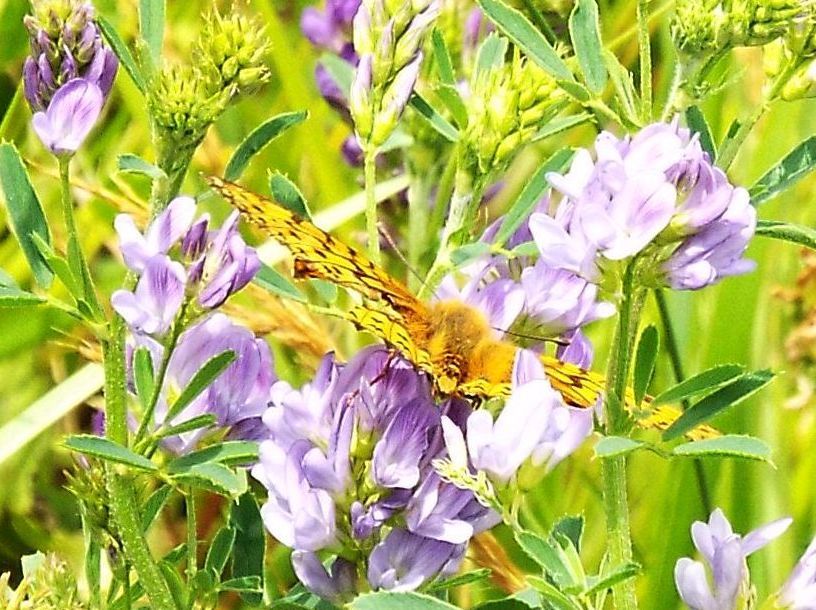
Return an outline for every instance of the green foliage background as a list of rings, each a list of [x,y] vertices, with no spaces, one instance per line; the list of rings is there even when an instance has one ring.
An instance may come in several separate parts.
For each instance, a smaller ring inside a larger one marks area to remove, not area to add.
[[[713,504],[722,507],[740,532],[787,513],[796,518],[793,530],[749,561],[761,597],[777,588],[816,530],[816,400],[796,411],[783,405],[795,392],[796,367],[785,360],[784,341],[793,324],[793,309],[774,295],[775,288],[792,286],[801,261],[797,247],[756,239],[749,254],[759,262],[757,272],[700,292],[668,294],[688,374],[718,363],[737,362],[755,368],[770,367],[781,374],[770,387],[718,419],[717,425],[728,432],[756,434],[774,446],[775,469],[765,464],[724,460],[705,464]],[[311,73],[317,56],[297,26],[302,4],[277,0],[251,0],[243,10],[261,17],[274,44],[272,81],[259,93],[240,102],[210,131],[185,185],[188,193],[204,190],[198,173],[220,173],[234,146],[259,122],[282,111],[309,109],[309,119],[274,142],[253,161],[242,182],[264,192],[267,168],[280,169],[300,186],[314,210],[322,210],[360,190],[360,173],[342,163],[338,146],[349,131],[317,94]],[[78,513],[72,497],[62,487],[71,456],[58,443],[66,432],[88,429],[91,408],[79,407],[0,464],[0,571],[19,572],[19,557],[36,549],[57,551],[78,568],[83,546]],[[84,247],[107,295],[124,276],[116,257],[112,226],[113,215],[146,199],[148,186],[143,178],[116,174],[116,156],[126,152],[150,157],[149,127],[142,97],[122,70],[101,122],[74,162],[75,187],[82,202],[77,215]],[[673,582],[673,566],[677,556],[691,553],[689,523],[705,517],[691,462],[667,462],[644,451],[632,458],[630,493],[636,559],[646,567],[639,581],[643,609],[678,608]],[[73,347],[64,345],[73,321],[51,309],[0,309],[0,426],[15,419],[29,404],[84,363]],[[26,159],[49,218],[59,219],[57,167],[29,129],[30,113],[23,103],[12,104],[28,44],[21,20],[29,5],[23,0],[0,0],[0,137],[15,142]],[[589,447],[559,467],[527,500],[521,519],[528,527],[545,532],[561,514],[583,512],[587,518],[584,555],[588,565],[597,565],[605,546],[599,467]],[[731,179],[747,187],[798,142],[813,133],[814,102],[780,103],[759,123],[734,166]],[[727,67],[730,85],[703,108],[717,136],[722,137],[733,119],[750,114],[760,96],[761,62],[758,50],[735,53]],[[184,60],[210,0],[169,0],[164,51],[166,61]],[[525,152],[511,167],[506,190],[491,207],[495,214],[521,186],[539,161],[561,145],[590,145],[593,133],[582,127]],[[816,218],[816,179],[808,176],[787,193],[763,205],[759,216],[813,225]],[[600,3],[605,41],[617,41],[616,51],[626,64],[635,62],[634,2],[608,0]],[[670,2],[655,2],[655,68],[658,93],[665,90],[671,75]],[[0,212],[0,263],[23,287],[31,285],[30,273],[4,215]],[[97,9],[129,40],[137,28],[136,0],[96,0]],[[282,591],[293,583],[284,548],[272,551],[271,576]],[[310,373],[298,367],[285,349],[277,349],[279,373],[299,382]],[[184,536],[178,509],[178,523],[169,517],[157,530],[155,544],[169,547],[174,536]],[[667,358],[660,358],[654,389],[660,390],[672,381]],[[612,327],[601,324],[591,330],[602,355]],[[362,217],[340,228],[345,239],[355,240],[361,235]],[[228,211],[223,204],[209,199],[206,205],[221,217]],[[405,273],[403,266],[393,263],[395,273]],[[648,316],[657,321],[652,302]]]

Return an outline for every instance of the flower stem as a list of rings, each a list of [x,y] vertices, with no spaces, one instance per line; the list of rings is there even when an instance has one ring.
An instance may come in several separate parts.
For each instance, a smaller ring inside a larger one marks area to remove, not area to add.
[[[70,156],[58,156],[63,214],[68,238],[67,249],[67,258],[70,270],[80,283],[82,293],[80,297],[90,308],[95,320],[101,320],[103,315],[101,306],[96,295],[96,291],[92,281],[88,265],[81,248],[74,216],[74,210],[73,199],[71,195],[70,176]]]
[[[645,291],[636,284],[636,259],[628,264],[624,274],[621,302],[611,356],[608,364],[605,407],[605,430],[608,435],[627,434],[630,427],[629,416],[625,409],[628,377],[634,345],[645,295]],[[632,562],[632,549],[627,496],[626,460],[624,456],[615,456],[602,459],[603,501],[607,523],[608,553],[613,569]],[[633,610],[637,608],[634,581],[629,579],[614,586],[613,591],[616,610]]]
[[[188,583],[192,584],[192,582],[197,570],[197,536],[195,491],[193,487],[190,487],[185,495],[186,509],[187,549],[188,556],[187,563],[187,571]]]
[[[646,122],[650,122],[652,115],[653,96],[652,93],[652,70],[651,47],[649,21],[648,0],[638,0],[636,8],[638,27],[640,82],[642,109],[641,115]]]
[[[665,295],[662,290],[655,290],[654,293],[664,331],[666,346],[676,383],[680,383],[686,379],[676,335],[673,326]],[[712,508],[708,486],[704,469],[701,460],[694,459],[695,473],[702,505],[706,516],[712,512]],[[689,404],[687,400],[683,400],[683,410],[688,408]]]
[[[378,230],[377,203],[375,194],[376,178],[376,151],[368,147],[364,154],[364,175],[366,204],[365,213],[369,256],[374,263],[380,264],[380,239]]]

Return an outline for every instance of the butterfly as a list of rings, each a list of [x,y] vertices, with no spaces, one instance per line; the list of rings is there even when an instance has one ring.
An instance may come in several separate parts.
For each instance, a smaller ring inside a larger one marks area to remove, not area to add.
[[[441,394],[488,399],[508,396],[511,390],[511,378],[517,347],[509,341],[496,339],[484,313],[457,299],[426,303],[416,297],[406,286],[360,252],[325,232],[307,220],[271,200],[234,183],[215,177],[208,177],[208,184],[259,229],[285,246],[293,256],[295,277],[322,279],[356,292],[364,298],[363,304],[353,307],[346,316],[359,329],[380,338],[420,370],[428,374]],[[567,404],[583,408],[594,408],[605,389],[605,379],[602,375],[543,354],[541,360],[553,388],[560,392]],[[666,429],[680,416],[681,410],[661,404],[637,423],[648,428]],[[687,435],[692,441],[719,436],[719,431],[704,425],[693,429]],[[637,407],[631,390],[626,397],[626,407],[633,413]]]

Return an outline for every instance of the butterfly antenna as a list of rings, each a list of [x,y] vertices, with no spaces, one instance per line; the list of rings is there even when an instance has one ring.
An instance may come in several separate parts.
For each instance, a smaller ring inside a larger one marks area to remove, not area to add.
[[[425,281],[402,253],[389,233],[382,226],[378,226],[379,233],[385,240],[389,246],[395,253],[408,270],[421,284]]]
[[[496,327],[492,327],[493,329],[504,334],[519,338],[546,343],[553,343],[559,346],[566,347],[571,343],[564,339],[560,339],[556,338],[539,336],[516,332]]]

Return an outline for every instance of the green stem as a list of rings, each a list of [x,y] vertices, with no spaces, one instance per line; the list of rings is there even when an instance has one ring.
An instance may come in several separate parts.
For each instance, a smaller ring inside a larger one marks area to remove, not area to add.
[[[413,272],[409,276],[409,286],[415,290],[419,287],[418,279],[414,274],[419,272],[427,241],[429,214],[428,183],[427,178],[409,168],[412,177],[408,188],[409,226],[407,240],[407,250],[408,262]]]
[[[196,505],[194,492],[194,488],[190,487],[185,495],[186,509],[187,541],[187,550],[188,554],[187,565],[187,571],[188,583],[192,583],[197,570],[197,530]]]
[[[754,112],[740,125],[735,134],[722,148],[719,153],[717,159],[717,165],[725,171],[730,167],[753,128],[769,107],[770,103],[766,101],[760,104]]]
[[[645,295],[645,291],[636,285],[636,259],[628,264],[624,274],[621,302],[611,356],[608,364],[605,407],[605,430],[608,435],[626,434],[630,426],[629,416],[625,408],[626,390],[634,345]],[[632,562],[632,548],[627,496],[626,462],[624,455],[602,459],[603,502],[606,515],[608,554],[613,568]],[[634,581],[630,579],[613,586],[616,610],[633,610],[637,608]]]
[[[96,294],[87,262],[81,248],[75,221],[73,199],[71,195],[70,176],[70,165],[71,157],[66,155],[58,156],[63,214],[68,238],[67,249],[67,257],[70,269],[79,281],[82,292],[81,298],[90,307],[95,321],[101,320],[103,316],[102,309]]]
[[[648,0],[638,0],[636,9],[638,26],[639,58],[640,66],[640,82],[642,109],[642,116],[646,122],[651,121],[653,100],[652,97],[652,70],[651,47],[649,23]]]
[[[665,343],[676,383],[681,383],[686,379],[679,347],[664,292],[656,289],[654,293],[664,331]],[[702,505],[706,515],[710,514],[712,510],[709,490],[704,469],[701,460],[694,459],[695,473]],[[690,405],[686,399],[682,403],[684,411]]]
[[[131,477],[110,463],[107,468],[107,477],[111,514],[117,526],[117,530],[123,544],[125,555],[135,568],[141,583],[151,603],[151,608],[159,610],[178,610],[169,588],[158,566],[153,559],[141,528],[141,524],[138,514],[138,502]]]
[[[378,228],[377,207],[377,203],[375,194],[376,178],[376,151],[369,148],[365,151],[364,158],[364,173],[366,204],[365,213],[369,256],[374,263],[380,264],[380,240]]]
[[[164,350],[158,373],[154,381],[153,389],[133,442],[138,451],[142,442],[153,419],[155,411],[165,380],[170,359],[185,325],[186,312],[189,301],[185,300],[182,305],[173,323],[170,336]]]
[[[469,225],[478,209],[478,203],[481,198],[483,180],[478,179],[474,181],[470,172],[466,169],[459,167],[456,171],[447,219],[443,230],[437,255],[418,293],[419,298],[426,298],[435,291],[438,284],[451,267],[450,254],[460,242],[462,233]]]

